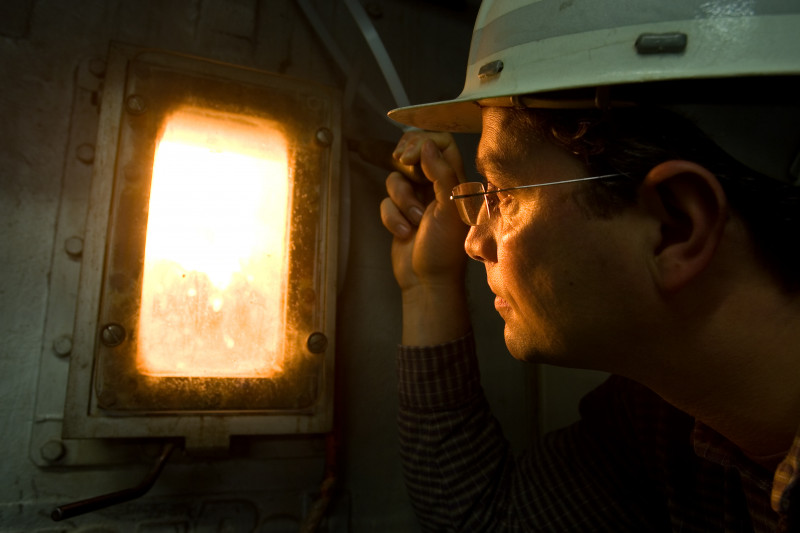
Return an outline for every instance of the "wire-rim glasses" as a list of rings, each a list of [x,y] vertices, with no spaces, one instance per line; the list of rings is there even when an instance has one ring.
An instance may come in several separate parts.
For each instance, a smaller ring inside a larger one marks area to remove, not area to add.
[[[487,190],[482,182],[464,182],[454,187],[450,199],[454,201],[462,221],[466,224],[472,226],[478,226],[488,223],[492,216],[496,202],[489,204],[488,195],[512,190],[578,182],[622,176],[624,175],[617,173],[544,183],[524,185],[506,188]]]

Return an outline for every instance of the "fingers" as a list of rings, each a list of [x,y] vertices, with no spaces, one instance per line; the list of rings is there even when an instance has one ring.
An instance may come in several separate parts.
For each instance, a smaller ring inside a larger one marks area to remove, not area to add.
[[[389,197],[384,199],[381,205],[381,218],[385,227],[396,236],[402,239],[410,237],[413,231],[420,223],[424,213],[425,207],[419,200],[411,183],[398,172],[393,172],[387,177],[386,186]]]
[[[393,172],[387,177],[386,184],[388,196],[381,204],[381,217],[383,225],[396,237],[404,241],[414,236],[425,218],[442,235],[460,233],[463,229],[454,204],[450,199],[452,188],[464,179],[463,167],[459,149],[450,134],[418,131],[404,133],[393,154],[399,165],[399,171]]]
[[[433,143],[456,172],[457,176],[463,180],[463,165],[459,150],[453,138],[449,133],[433,132],[414,130],[405,133],[399,141],[393,153],[393,157],[398,161],[401,172],[410,179],[418,182],[422,177],[419,168],[425,143],[429,141]]]
[[[452,189],[459,183],[460,178],[456,170],[445,158],[443,153],[435,143],[430,140],[426,140],[422,147],[422,159],[421,164],[423,172],[433,184],[436,198],[441,205],[448,205],[452,203],[449,199]]]
[[[393,156],[404,164],[411,165],[419,162],[422,146],[426,140],[433,140],[439,149],[443,150],[454,143],[452,136],[448,133],[422,131],[420,130],[413,130],[403,134],[394,151]]]
[[[411,237],[414,231],[411,227],[409,222],[402,214],[390,198],[384,198],[380,205],[381,219],[384,226],[397,238],[401,240],[405,240]]]

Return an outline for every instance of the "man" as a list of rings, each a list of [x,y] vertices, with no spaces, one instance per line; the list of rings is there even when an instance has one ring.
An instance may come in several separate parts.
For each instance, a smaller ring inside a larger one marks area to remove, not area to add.
[[[382,222],[393,234],[392,262],[403,300],[403,337],[399,355],[401,447],[409,490],[424,529],[460,531],[800,531],[797,479],[800,415],[800,345],[799,148],[800,7],[786,2],[751,2],[748,7],[659,1],[568,3],[541,1],[485,1],[478,15],[464,92],[452,101],[396,110],[393,119],[432,131],[481,131],[476,163],[487,184],[465,183],[460,155],[449,134],[412,131],[402,137],[394,154],[403,165],[420,164],[435,193],[430,202],[410,176],[393,172],[387,179],[388,198],[381,205]],[[462,242],[470,257],[484,263],[510,353],[521,360],[604,370],[615,375],[581,401],[581,422],[547,436],[519,457],[512,456],[481,392],[465,296]],[[723,47],[706,46],[722,35],[732,36]]]

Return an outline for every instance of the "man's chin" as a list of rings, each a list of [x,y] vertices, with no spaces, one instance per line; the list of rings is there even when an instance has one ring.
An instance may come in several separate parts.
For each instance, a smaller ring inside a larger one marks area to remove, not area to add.
[[[525,362],[532,363],[551,364],[561,366],[565,364],[564,358],[565,354],[552,350],[552,343],[548,342],[546,338],[529,333],[522,335],[517,331],[506,324],[504,331],[504,337],[506,346],[510,354],[516,359]]]
[[[538,350],[534,349],[535,344],[526,339],[524,340],[509,327],[507,322],[504,331],[504,337],[506,346],[510,354],[516,359],[525,362],[539,362],[541,355]]]

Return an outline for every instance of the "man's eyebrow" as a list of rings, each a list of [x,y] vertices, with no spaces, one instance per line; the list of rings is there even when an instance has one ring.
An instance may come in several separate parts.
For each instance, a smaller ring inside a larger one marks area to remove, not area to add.
[[[486,165],[484,162],[484,158],[480,157],[480,155],[476,154],[474,162],[475,167],[477,171],[480,175],[485,177],[486,169]]]
[[[503,176],[505,167],[501,154],[494,152],[478,152],[475,158],[475,167],[478,173],[485,178],[486,178],[491,174],[495,180]]]

